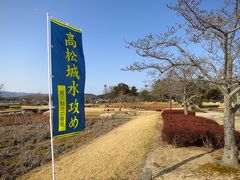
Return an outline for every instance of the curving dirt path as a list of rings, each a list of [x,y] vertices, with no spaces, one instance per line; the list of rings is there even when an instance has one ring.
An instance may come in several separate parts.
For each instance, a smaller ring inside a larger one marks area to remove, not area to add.
[[[149,148],[156,131],[156,127],[160,117],[160,113],[151,111],[149,112],[143,112],[132,120],[125,124],[113,130],[107,134],[96,139],[92,142],[60,157],[55,162],[55,171],[57,180],[66,179],[102,179],[100,180],[109,179],[138,179],[144,165]],[[38,180],[41,179],[46,180],[51,179],[51,163],[30,172],[19,179],[34,179]]]

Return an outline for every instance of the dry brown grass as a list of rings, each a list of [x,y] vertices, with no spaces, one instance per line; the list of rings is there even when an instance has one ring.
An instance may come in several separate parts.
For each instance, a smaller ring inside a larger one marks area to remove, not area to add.
[[[135,103],[125,103],[119,104],[121,103],[113,103],[108,105],[112,108],[119,108],[121,107],[126,108],[137,109],[154,110],[162,110],[168,108],[169,108],[169,103],[167,102],[139,102],[137,103],[133,102]],[[179,104],[175,102],[175,103],[172,104],[172,107],[175,108],[179,108],[181,107],[180,104]]]
[[[154,135],[157,122],[161,114],[157,112],[146,112],[122,126],[120,126],[107,134],[80,148],[57,159],[55,169],[57,179],[97,179],[101,180],[110,179],[138,179],[146,157],[153,135]],[[51,179],[51,165],[48,164],[22,177],[21,179]]]
[[[39,114],[35,114],[33,115],[26,115],[4,116],[0,116],[0,179],[14,179],[19,176],[24,174],[33,169],[51,160],[50,151],[49,117]],[[130,114],[123,113],[114,115],[113,118],[109,119],[99,118],[100,113],[95,115],[93,111],[90,116],[88,114],[86,117],[86,129],[76,136],[66,138],[58,139],[54,140],[55,158],[62,154],[78,147],[83,144],[85,144],[97,137],[102,135],[108,132],[114,128],[124,123],[129,120]]]

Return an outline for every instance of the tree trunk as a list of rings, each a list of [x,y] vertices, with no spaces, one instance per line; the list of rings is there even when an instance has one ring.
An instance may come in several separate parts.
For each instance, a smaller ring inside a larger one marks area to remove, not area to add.
[[[184,114],[187,115],[188,115],[188,106],[187,102],[186,98],[187,100],[186,95],[186,89],[184,86],[183,93],[183,100]]]
[[[172,110],[172,97],[170,95],[169,100],[169,109]]]
[[[183,102],[184,112],[185,115],[188,115],[188,106],[187,102]]]
[[[236,145],[234,133],[235,129],[235,113],[232,107],[231,106],[231,101],[229,98],[225,97],[224,98],[224,102],[225,100],[224,107],[224,142],[225,140],[223,157],[222,159],[224,164],[234,167],[239,167],[238,158],[238,149]]]

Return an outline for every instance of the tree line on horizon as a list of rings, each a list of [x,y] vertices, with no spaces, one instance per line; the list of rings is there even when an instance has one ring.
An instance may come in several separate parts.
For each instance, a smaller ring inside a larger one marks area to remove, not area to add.
[[[186,80],[182,81],[176,78],[175,79],[168,77],[163,79],[159,79],[153,83],[151,87],[147,89],[143,89],[139,91],[135,86],[130,86],[125,83],[119,83],[113,86],[109,86],[105,85],[104,88],[104,93],[98,97],[108,100],[108,102],[151,102],[156,101],[163,102],[176,101],[174,102],[184,103],[183,100],[186,95],[189,101],[188,100],[187,105],[190,102],[199,106],[201,106],[202,102],[223,102],[223,96],[221,92],[218,88],[206,83],[202,86],[199,82],[201,80],[191,81]]]

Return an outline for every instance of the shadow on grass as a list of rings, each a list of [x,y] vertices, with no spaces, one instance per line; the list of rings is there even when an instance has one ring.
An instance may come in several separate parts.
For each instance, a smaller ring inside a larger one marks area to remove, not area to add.
[[[153,179],[163,175],[169,173],[173,171],[181,166],[185,165],[185,164],[189,163],[189,162],[201,157],[207,154],[209,154],[215,151],[215,149],[212,149],[211,151],[204,153],[199,154],[197,155],[184,160],[183,161],[176,164],[168,168],[164,169],[159,172],[154,176],[153,175]]]

